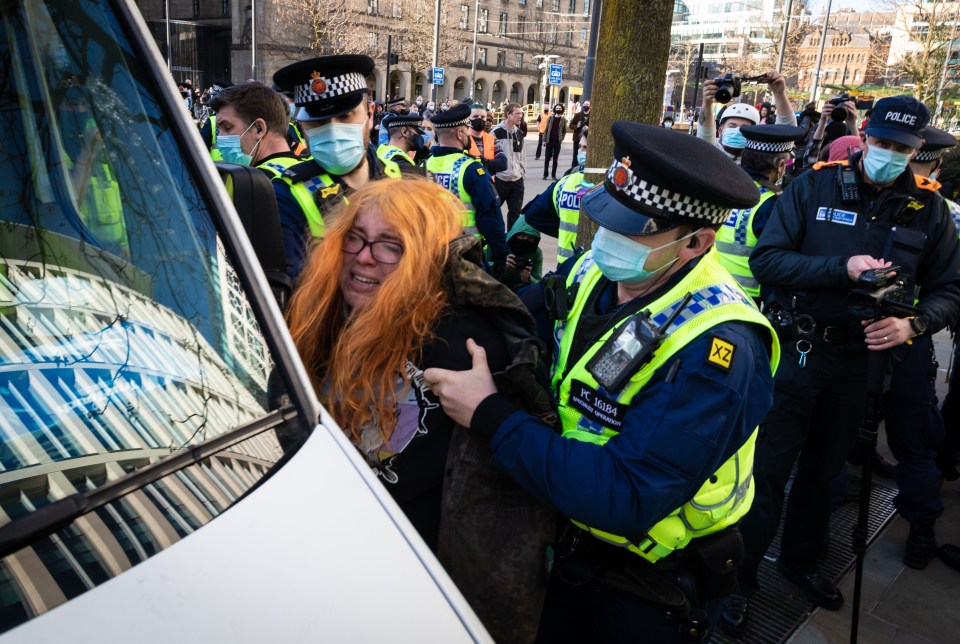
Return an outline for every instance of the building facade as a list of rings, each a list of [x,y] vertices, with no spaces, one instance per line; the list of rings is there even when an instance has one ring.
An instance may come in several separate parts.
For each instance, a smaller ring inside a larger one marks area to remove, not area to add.
[[[820,86],[842,86],[856,92],[856,87],[879,84],[884,82],[895,14],[884,12],[857,12],[850,9],[841,9],[830,16],[820,73]],[[817,29],[808,34],[800,48],[801,71],[798,80],[798,87],[807,91],[812,91],[814,82],[822,32],[822,15],[817,22]]]
[[[372,56],[378,64],[367,82],[376,98],[430,96],[432,88],[429,73],[432,67],[434,32],[437,19],[434,0],[317,0],[313,2],[248,0],[245,6],[235,1],[232,22],[231,70],[234,81],[251,77],[268,83],[278,68],[311,56],[346,53],[362,53]],[[592,0],[461,0],[441,3],[438,51],[439,65],[445,69],[443,86],[437,86],[437,100],[470,96],[484,103],[520,102],[524,104],[540,101],[544,76],[542,61],[563,65],[563,81],[552,94],[557,101],[575,100],[581,95]],[[256,14],[257,33],[256,51],[251,37],[253,10]],[[396,56],[387,78],[387,52]]]

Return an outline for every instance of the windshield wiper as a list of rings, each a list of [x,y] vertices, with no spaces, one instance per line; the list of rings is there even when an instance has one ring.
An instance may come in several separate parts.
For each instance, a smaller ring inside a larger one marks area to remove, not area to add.
[[[292,405],[286,405],[266,415],[191,447],[183,449],[88,492],[73,494],[8,523],[0,527],[0,558],[5,557],[28,545],[65,527],[80,516],[103,506],[127,494],[191,465],[196,464],[226,449],[264,432],[277,427],[297,416],[296,408]]]

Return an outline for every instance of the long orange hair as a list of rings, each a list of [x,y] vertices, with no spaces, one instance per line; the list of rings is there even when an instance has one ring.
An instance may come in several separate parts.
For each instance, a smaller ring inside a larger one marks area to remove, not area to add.
[[[285,315],[296,346],[310,374],[315,389],[336,420],[357,443],[365,423],[375,422],[386,442],[395,428],[395,397],[398,378],[409,388],[409,379],[404,369],[405,360],[416,360],[448,301],[443,284],[443,271],[449,256],[449,242],[463,231],[463,207],[450,192],[424,179],[383,180],[373,182],[349,196],[349,202],[332,215],[324,237],[313,249]],[[404,251],[395,271],[383,281],[369,307],[347,313],[339,284],[343,258],[342,248],[344,237],[353,227],[361,211],[378,211],[386,222],[394,227]]]

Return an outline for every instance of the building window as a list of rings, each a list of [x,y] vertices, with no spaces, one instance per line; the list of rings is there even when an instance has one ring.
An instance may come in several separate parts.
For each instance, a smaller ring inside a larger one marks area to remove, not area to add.
[[[587,28],[583,27],[582,26],[580,33],[580,37],[581,41],[585,43],[587,40]]]
[[[500,12],[499,17],[500,17],[498,35],[502,37],[502,36],[506,35],[507,31],[508,14],[505,12]]]
[[[394,0],[392,14],[394,18],[402,18],[402,9],[400,0]]]
[[[506,67],[506,51],[499,50],[497,54],[497,67]]]
[[[378,43],[378,36],[377,32],[368,32],[368,50],[372,53],[377,53]]]
[[[368,0],[368,14],[374,16],[378,15],[378,0]]]
[[[459,61],[466,61],[468,57],[468,45],[461,45],[459,49]]]
[[[560,8],[560,0],[552,0],[552,10],[556,12],[559,12]]]
[[[517,35],[523,35],[525,28],[525,16],[518,16],[517,27]]]
[[[572,28],[568,28],[565,32],[566,45],[568,46],[572,46],[573,42],[573,32]]]
[[[549,28],[549,39],[551,43],[556,44],[558,35],[557,30],[557,24],[551,24]]]
[[[221,7],[221,13],[223,16],[227,16],[231,15],[231,4],[230,0],[223,0]]]
[[[480,33],[488,33],[488,23],[489,9],[481,9],[479,16],[479,29],[478,29]]]
[[[522,52],[515,52],[515,66],[518,68],[523,68],[524,64],[524,57]]]
[[[467,29],[469,22],[469,6],[465,4],[461,6],[461,14],[459,26],[462,29]]]
[[[522,5],[526,5],[526,0],[519,0],[519,4]]]
[[[536,0],[536,8],[543,8],[543,0]]]
[[[584,0],[583,16],[584,15],[585,16],[589,15],[590,7],[590,0]]]
[[[569,5],[569,13],[574,13],[576,12],[576,8],[577,0],[570,0]]]
[[[478,64],[485,65],[487,64],[487,54],[488,50],[485,46],[478,49]]]
[[[200,0],[194,0],[193,3],[193,17],[196,17],[195,18],[200,16]]]

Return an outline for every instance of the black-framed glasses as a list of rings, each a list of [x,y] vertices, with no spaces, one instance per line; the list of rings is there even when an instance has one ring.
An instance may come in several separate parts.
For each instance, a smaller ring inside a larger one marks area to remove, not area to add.
[[[398,263],[402,256],[404,251],[403,246],[396,242],[384,240],[371,241],[365,239],[358,234],[352,231],[347,233],[344,239],[342,247],[343,252],[356,255],[362,252],[365,247],[370,247],[372,257],[377,261],[386,264],[394,264]]]

